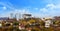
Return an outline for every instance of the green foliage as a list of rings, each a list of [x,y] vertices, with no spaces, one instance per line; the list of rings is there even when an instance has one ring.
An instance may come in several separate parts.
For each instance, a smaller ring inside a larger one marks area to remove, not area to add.
[[[19,25],[19,22],[14,22],[13,25]]]

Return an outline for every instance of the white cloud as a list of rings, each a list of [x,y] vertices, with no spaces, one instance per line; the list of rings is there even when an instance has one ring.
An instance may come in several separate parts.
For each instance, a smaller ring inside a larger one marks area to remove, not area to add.
[[[3,9],[6,10],[7,9],[4,5]]]
[[[3,15],[0,15],[5,17],[5,16],[9,16],[10,15],[10,13],[21,13],[21,14],[24,14],[25,13],[33,14],[34,16],[40,17],[40,15],[45,17],[45,16],[53,16],[53,15],[59,15],[60,14],[60,0],[59,0],[59,3],[58,0],[55,0],[55,1],[57,1],[57,2],[54,2],[54,0],[44,0],[44,2],[49,3],[43,8],[40,9],[40,12],[42,12],[42,13],[40,13],[39,12],[37,13],[35,12],[35,14],[32,13],[30,13],[29,9],[25,9],[23,8],[23,9],[16,9],[13,4],[10,3],[10,2],[6,2],[6,3],[0,2],[0,4],[4,6],[3,9],[5,9],[8,8],[12,10],[8,12]],[[39,8],[34,8],[35,10],[39,10]],[[45,13],[45,14],[42,14]],[[58,3],[58,4],[57,3]]]
[[[33,8],[36,10],[38,10],[38,8]]]
[[[54,5],[54,4],[47,4],[46,7],[40,9],[40,11],[42,11],[42,13],[47,13],[45,14],[46,16],[49,16],[50,15],[50,16],[59,16],[60,13],[60,4],[57,5],[58,4]],[[44,15],[44,14],[43,15]]]
[[[3,9],[10,8],[8,9],[14,10],[15,9],[13,5],[14,4],[12,4],[9,2],[0,2],[0,5],[4,6]]]
[[[46,8],[52,9],[56,8],[56,5],[52,4],[48,4],[47,6],[46,4]]]
[[[28,8],[18,9],[17,9],[13,6],[14,5],[9,2],[0,2],[0,5],[2,5],[5,7],[1,7],[5,10],[8,10],[7,8],[9,8],[9,10],[10,11],[2,13],[0,16],[1,17],[9,17],[12,12],[14,14],[19,13],[24,14],[24,13],[28,14],[27,13],[31,14],[30,13]]]
[[[41,12],[45,12],[49,11],[45,8],[40,9]]]
[[[52,11],[57,7],[53,4],[47,4],[45,7],[40,9],[40,11],[47,13],[46,12]]]

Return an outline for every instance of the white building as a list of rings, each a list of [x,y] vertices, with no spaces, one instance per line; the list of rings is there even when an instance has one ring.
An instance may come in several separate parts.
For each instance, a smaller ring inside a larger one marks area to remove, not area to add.
[[[48,28],[49,28],[51,24],[51,20],[46,20],[45,23],[45,27]]]
[[[31,14],[23,14],[23,18],[31,18]]]

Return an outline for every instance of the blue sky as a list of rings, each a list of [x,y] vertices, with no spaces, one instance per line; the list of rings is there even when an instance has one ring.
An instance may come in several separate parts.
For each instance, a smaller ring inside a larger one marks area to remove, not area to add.
[[[32,16],[41,17],[49,17],[56,16],[60,16],[60,0],[0,0],[0,17],[6,17],[10,15],[10,13],[23,13],[21,14],[28,13],[34,15]]]

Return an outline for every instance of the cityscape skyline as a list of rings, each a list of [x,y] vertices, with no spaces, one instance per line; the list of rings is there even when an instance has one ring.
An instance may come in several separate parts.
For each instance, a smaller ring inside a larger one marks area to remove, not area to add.
[[[10,16],[11,13],[18,13],[25,14],[23,13],[32,14],[32,16],[39,17],[47,17],[60,16],[60,0],[0,0],[0,17],[6,17]]]

